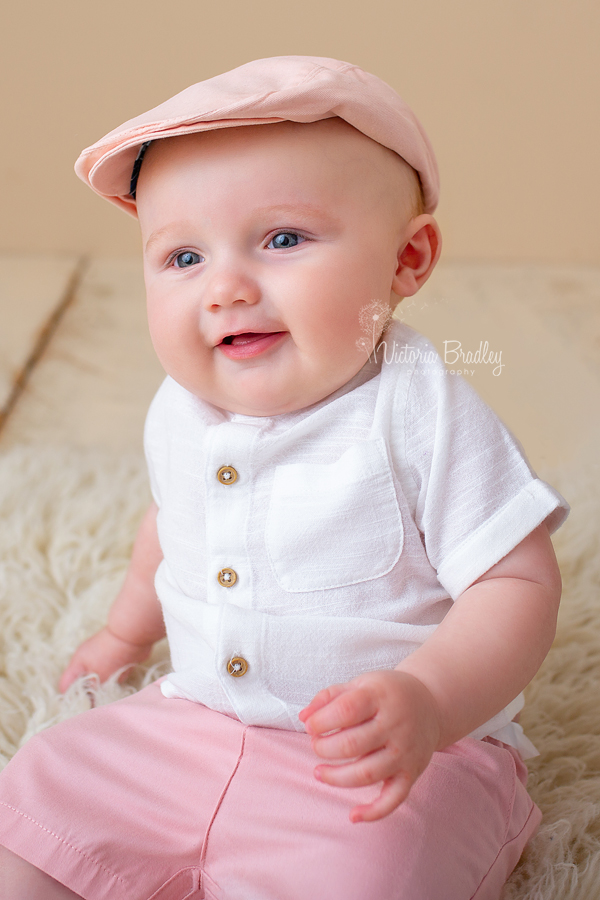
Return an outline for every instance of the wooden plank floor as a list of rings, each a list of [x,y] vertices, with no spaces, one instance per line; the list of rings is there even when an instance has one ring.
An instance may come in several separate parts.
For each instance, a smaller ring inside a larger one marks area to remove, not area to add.
[[[399,316],[431,338],[451,368],[467,370],[467,378],[518,436],[534,467],[544,469],[576,460],[583,452],[594,465],[600,430],[600,270],[591,267],[442,263],[417,297],[403,301],[398,310]],[[0,434],[0,451],[21,442],[68,443],[77,446],[99,445],[116,449],[141,449],[142,429],[147,407],[164,374],[155,357],[146,328],[142,271],[138,260],[95,259],[86,264],[74,258],[54,258],[0,257],[0,409],[14,401]],[[488,343],[488,353],[502,354],[500,375],[492,363],[465,364],[456,358],[457,349],[474,353]]]
[[[51,327],[68,299],[77,267],[77,258],[31,258],[24,256],[0,256],[0,411],[6,411],[15,400],[18,387],[23,383],[27,372],[36,362],[36,354],[42,351]]]
[[[0,433],[0,447],[8,447],[20,442],[68,443],[77,446],[99,445],[116,449],[141,449],[143,423],[149,402],[164,377],[164,373],[154,354],[146,326],[143,278],[138,260],[93,260],[82,268],[72,301],[65,311],[43,355],[40,359]],[[0,304],[0,317],[12,327]]]

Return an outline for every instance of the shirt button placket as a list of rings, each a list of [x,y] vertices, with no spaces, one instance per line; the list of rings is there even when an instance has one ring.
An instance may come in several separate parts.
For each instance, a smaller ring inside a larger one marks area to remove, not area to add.
[[[247,476],[250,466],[252,446],[257,435],[256,427],[242,423],[226,422],[215,427],[205,456],[206,489],[207,493],[206,519],[207,559],[211,570],[207,572],[207,601],[223,606],[222,613],[228,612],[222,621],[232,624],[220,629],[217,655],[221,660],[219,667],[225,679],[223,686],[228,684],[237,697],[236,680],[247,673],[250,663],[246,651],[252,648],[245,639],[240,643],[235,613],[236,607],[252,607],[251,577],[245,533],[249,516],[250,480]]]
[[[219,468],[216,474],[218,481],[223,485],[233,485],[237,480],[238,474],[235,468],[229,465],[224,465]],[[237,573],[232,568],[226,567],[220,570],[217,577],[220,585],[224,587],[231,587],[235,585],[238,579]]]

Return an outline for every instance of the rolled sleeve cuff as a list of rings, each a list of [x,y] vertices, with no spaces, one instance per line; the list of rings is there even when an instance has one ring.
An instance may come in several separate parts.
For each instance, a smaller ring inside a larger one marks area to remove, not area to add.
[[[513,549],[539,525],[545,521],[551,534],[565,521],[570,509],[569,504],[555,489],[539,478],[524,486],[518,494],[472,534],[452,554],[442,561],[437,570],[438,579],[454,601],[473,583]]]

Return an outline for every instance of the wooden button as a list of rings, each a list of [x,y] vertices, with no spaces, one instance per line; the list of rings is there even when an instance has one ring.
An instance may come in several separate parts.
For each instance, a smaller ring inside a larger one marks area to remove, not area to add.
[[[230,659],[227,665],[227,672],[234,677],[241,677],[248,671],[248,662],[243,658],[238,656]]]
[[[232,587],[236,583],[237,579],[237,574],[234,569],[228,568],[224,568],[220,570],[217,577],[220,584],[225,587]]]
[[[238,474],[236,470],[231,466],[226,465],[221,467],[217,472],[217,477],[220,482],[225,485],[232,484],[237,480]]]

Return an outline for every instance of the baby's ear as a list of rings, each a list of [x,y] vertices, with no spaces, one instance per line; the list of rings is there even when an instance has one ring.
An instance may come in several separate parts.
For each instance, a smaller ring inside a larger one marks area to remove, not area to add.
[[[403,242],[398,251],[398,265],[391,286],[392,292],[402,298],[414,295],[429,277],[439,258],[441,251],[441,232],[435,219],[430,214],[422,214],[412,219],[403,235]]]

